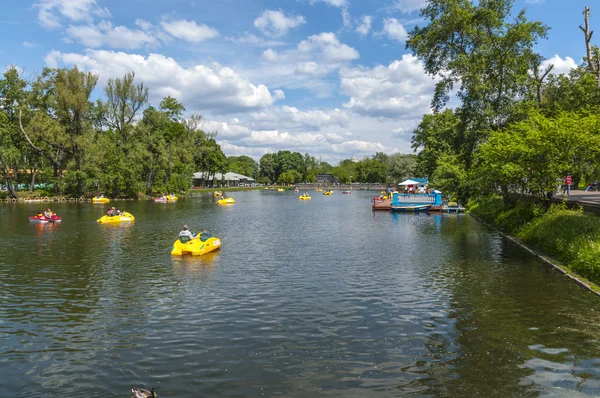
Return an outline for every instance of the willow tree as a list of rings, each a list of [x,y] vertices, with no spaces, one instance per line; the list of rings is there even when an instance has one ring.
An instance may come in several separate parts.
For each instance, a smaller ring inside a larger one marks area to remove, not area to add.
[[[21,130],[31,147],[49,160],[54,170],[54,177],[62,178],[64,169],[68,167],[69,171],[68,190],[77,195],[83,195],[85,181],[84,166],[85,153],[92,140],[93,127],[89,117],[93,107],[90,97],[97,83],[98,76],[92,73],[80,71],[76,66],[70,69],[46,69],[34,84],[32,97],[33,115],[25,130],[20,120]]]
[[[524,9],[514,16],[510,13],[515,0],[430,0],[421,11],[421,15],[428,23],[422,27],[416,26],[409,34],[406,46],[423,60],[426,72],[438,78],[432,102],[433,109],[438,112],[447,104],[452,94],[456,94],[461,103],[457,110],[461,122],[459,130],[460,154],[466,166],[470,167],[474,151],[480,143],[484,142],[490,130],[501,128],[510,122],[515,105],[532,91],[532,80],[529,72],[540,56],[533,51],[533,47],[539,39],[546,36],[548,28],[541,23],[527,21]]]

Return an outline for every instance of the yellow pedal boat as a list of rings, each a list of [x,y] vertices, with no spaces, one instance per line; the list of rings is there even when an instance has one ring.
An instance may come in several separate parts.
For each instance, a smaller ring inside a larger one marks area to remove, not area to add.
[[[198,256],[209,253],[220,248],[221,242],[219,238],[213,237],[208,233],[204,232],[199,234],[200,235],[190,239],[189,238],[185,239],[181,238],[174,242],[172,249],[171,255],[180,256],[187,254]]]
[[[299,198],[299,200],[309,200],[312,198],[308,195],[300,195]]]
[[[286,191],[282,188],[279,188],[278,187],[277,192],[283,192]]]
[[[217,204],[222,205],[234,204],[235,202],[236,201],[232,198],[224,198],[226,199],[221,199],[217,201]]]
[[[321,188],[317,188],[316,191],[318,192],[322,192],[323,190]]]
[[[92,199],[92,203],[110,203],[110,199],[105,197],[93,197]]]
[[[128,212],[122,212],[120,215],[112,216],[105,215],[98,219],[97,222],[103,224],[111,223],[130,222],[134,221],[134,216]]]
[[[332,190],[328,190],[328,191],[323,192],[323,195],[332,195],[333,193],[333,191]]]

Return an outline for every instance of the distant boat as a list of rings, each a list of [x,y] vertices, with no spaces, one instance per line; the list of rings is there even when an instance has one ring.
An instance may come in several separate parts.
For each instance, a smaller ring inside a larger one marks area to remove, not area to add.
[[[342,192],[344,194],[351,194],[351,191],[347,190]]]
[[[428,205],[415,205],[395,206],[391,206],[390,210],[392,211],[399,212],[420,212],[427,211],[430,209],[431,205],[427,204]]]

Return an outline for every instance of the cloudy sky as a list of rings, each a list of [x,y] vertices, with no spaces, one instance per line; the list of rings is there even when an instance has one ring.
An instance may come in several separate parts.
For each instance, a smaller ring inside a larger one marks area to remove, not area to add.
[[[422,22],[418,10],[427,0],[55,0],[3,1],[0,19],[0,60],[3,66],[17,65],[25,71],[25,77],[39,73],[44,66],[59,67],[75,65],[100,75],[100,89],[110,77],[120,77],[130,70],[150,88],[151,102],[157,105],[162,97],[170,95],[181,101],[190,113],[198,113],[206,117],[205,130],[218,131],[218,140],[227,156],[246,154],[257,159],[264,154],[284,149],[312,154],[334,164],[353,155],[360,159],[378,151],[410,153],[410,135],[423,114],[428,112],[435,81],[424,73],[422,63],[405,49],[406,32]],[[555,70],[562,73],[579,62],[585,51],[583,35],[577,26],[582,23],[582,11],[588,0],[516,0],[516,9],[527,8],[529,18],[542,21],[552,28],[548,39],[538,45],[538,50],[555,64]],[[592,26],[600,29],[600,5],[596,10],[592,4]]]

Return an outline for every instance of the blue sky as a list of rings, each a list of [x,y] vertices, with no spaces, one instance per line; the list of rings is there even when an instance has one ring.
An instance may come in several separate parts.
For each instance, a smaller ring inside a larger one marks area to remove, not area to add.
[[[188,113],[201,114],[205,119],[204,130],[218,131],[218,140],[227,156],[246,154],[257,159],[265,153],[286,149],[311,154],[334,164],[343,158],[372,156],[376,151],[410,153],[410,135],[423,114],[428,112],[435,81],[424,73],[421,62],[405,50],[406,32],[421,22],[418,10],[427,0],[264,0],[260,1],[240,0],[24,0],[5,2],[0,20],[0,59],[4,66],[16,65],[23,69],[26,78],[40,72],[44,66],[59,67],[75,65],[99,74],[100,80],[95,95],[100,96],[106,80],[131,71],[150,88],[151,102],[156,105],[166,95],[174,96],[186,106]],[[581,0],[516,0],[514,10],[526,8],[529,19],[542,21],[550,27],[549,38],[538,43],[537,50],[553,64],[557,73],[564,73],[579,63],[585,52],[583,35],[578,26],[583,23],[582,11],[588,2]],[[591,4],[591,25],[600,29],[600,9]]]

